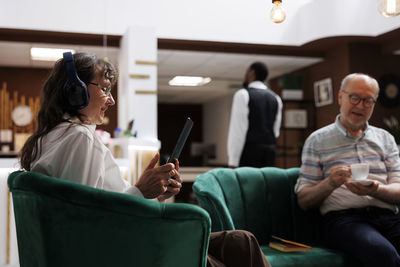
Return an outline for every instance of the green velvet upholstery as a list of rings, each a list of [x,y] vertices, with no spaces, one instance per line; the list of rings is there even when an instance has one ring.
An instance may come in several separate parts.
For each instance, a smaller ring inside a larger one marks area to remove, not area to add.
[[[193,185],[193,190],[197,197],[200,206],[207,210],[211,217],[212,223],[212,231],[240,229],[252,232],[258,240],[265,255],[273,267],[294,266],[362,266],[356,260],[348,256],[321,246],[320,230],[322,217],[317,210],[304,212],[298,205],[294,189],[299,173],[299,168],[283,169],[270,167],[260,168],[243,167],[234,169],[218,168],[200,175],[196,179]],[[311,251],[290,253],[278,251],[268,247],[271,235],[276,235],[283,238],[307,244],[313,247]]]
[[[20,260],[21,267],[33,266],[44,267],[69,267],[92,266],[96,267],[159,266],[206,266],[208,244],[210,231],[210,218],[206,211],[196,206],[187,204],[164,204],[138,197],[96,189],[79,184],[32,172],[13,172],[8,179],[8,183],[13,200]]]

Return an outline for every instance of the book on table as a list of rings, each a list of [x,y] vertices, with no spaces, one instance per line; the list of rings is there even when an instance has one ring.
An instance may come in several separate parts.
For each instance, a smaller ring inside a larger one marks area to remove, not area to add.
[[[271,238],[272,238],[269,244],[269,247],[285,252],[292,252],[305,251],[309,251],[313,248],[311,247],[297,242],[286,240],[282,238],[272,235]]]

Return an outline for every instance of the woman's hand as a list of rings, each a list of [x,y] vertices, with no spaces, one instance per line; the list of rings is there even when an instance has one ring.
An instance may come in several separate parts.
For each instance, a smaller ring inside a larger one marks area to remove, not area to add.
[[[179,167],[179,161],[176,159],[174,159],[174,163],[175,169],[170,172],[170,176],[173,177],[169,179],[169,185],[164,193],[159,196],[158,195],[158,200],[161,202],[179,193],[182,186],[182,179],[180,178]]]
[[[180,182],[180,176],[176,169],[174,164],[170,163],[157,167],[155,167],[158,162],[160,155],[157,153],[150,162],[136,184],[136,186],[141,192],[145,198],[155,198],[167,192],[169,186],[171,177],[178,177]]]

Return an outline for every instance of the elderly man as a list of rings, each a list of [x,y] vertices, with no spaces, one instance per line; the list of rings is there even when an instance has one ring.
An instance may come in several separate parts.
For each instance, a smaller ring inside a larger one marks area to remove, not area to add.
[[[378,82],[373,78],[365,74],[355,73],[346,76],[342,82],[338,95],[338,102],[340,106],[340,112],[334,123],[318,130],[309,136],[304,146],[302,154],[302,164],[299,178],[295,188],[297,194],[300,207],[307,209],[319,207],[323,217],[323,228],[322,237],[328,246],[356,256],[366,266],[400,266],[400,216],[396,215],[398,210],[396,205],[400,203],[400,167],[399,152],[393,137],[387,131],[369,125],[368,121],[373,111],[379,91]],[[370,172],[367,179],[372,181],[368,186],[354,181],[350,166],[354,163],[368,163]]]

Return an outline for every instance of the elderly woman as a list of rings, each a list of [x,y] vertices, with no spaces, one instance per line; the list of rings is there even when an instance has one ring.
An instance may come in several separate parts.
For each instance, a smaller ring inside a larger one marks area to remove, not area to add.
[[[116,79],[116,71],[112,64],[87,53],[78,53],[73,55],[67,52],[62,59],[57,62],[43,88],[41,103],[41,108],[38,114],[38,128],[25,144],[21,153],[21,165],[25,170],[33,171],[76,182],[93,187],[137,196],[162,201],[180,192],[181,182],[178,160],[156,167],[159,158],[158,154],[154,156],[136,184],[132,186],[122,178],[118,167],[110,151],[104,145],[95,132],[96,125],[102,125],[106,110],[115,103],[111,91]],[[253,235],[245,231],[225,231],[211,234],[208,259],[208,266],[269,266]]]

